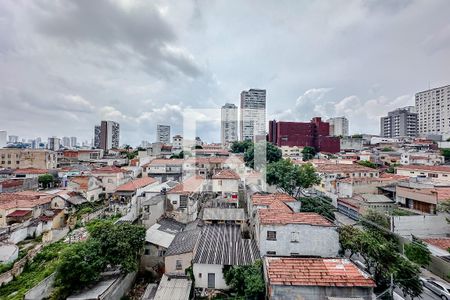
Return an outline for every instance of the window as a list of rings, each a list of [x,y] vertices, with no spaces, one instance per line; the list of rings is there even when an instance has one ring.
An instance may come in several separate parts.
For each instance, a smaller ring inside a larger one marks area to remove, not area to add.
[[[222,180],[218,180],[218,185],[221,186],[222,186]]]
[[[297,232],[291,232],[291,243],[298,243],[299,241],[299,233]]]
[[[180,208],[187,208],[188,196],[184,195],[180,196]]]
[[[198,276],[200,278],[202,278],[202,273],[199,273]]]
[[[267,238],[265,239],[275,241],[277,240],[276,235],[276,231],[267,231]]]
[[[163,257],[164,256],[166,251],[164,250],[158,250],[158,255],[159,257]]]
[[[144,252],[144,255],[150,255],[150,249],[148,249],[146,248]]]
[[[267,251],[266,254],[269,255],[276,255],[276,251]]]
[[[176,205],[178,203],[175,199],[175,201],[172,201],[172,204]]]
[[[299,256],[299,253],[295,252],[290,253],[291,256]]]
[[[182,261],[180,260],[176,260],[176,270],[182,270]]]

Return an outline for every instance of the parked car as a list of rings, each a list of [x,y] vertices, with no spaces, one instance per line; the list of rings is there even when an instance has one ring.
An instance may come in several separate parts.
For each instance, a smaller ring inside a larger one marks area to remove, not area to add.
[[[450,284],[440,281],[436,280],[433,278],[425,278],[421,277],[420,279],[424,287],[428,288],[429,289],[433,292],[438,295],[444,300],[450,300]]]

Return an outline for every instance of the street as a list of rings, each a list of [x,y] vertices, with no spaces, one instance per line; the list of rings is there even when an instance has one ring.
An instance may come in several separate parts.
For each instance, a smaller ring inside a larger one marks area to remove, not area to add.
[[[428,288],[424,287],[424,289],[420,297],[420,299],[429,300],[442,300],[440,297],[435,294],[430,290]],[[409,297],[404,297],[403,294],[400,289],[396,288],[394,291],[394,293],[401,297],[394,297],[394,299],[400,299],[398,300],[405,299],[412,299]]]

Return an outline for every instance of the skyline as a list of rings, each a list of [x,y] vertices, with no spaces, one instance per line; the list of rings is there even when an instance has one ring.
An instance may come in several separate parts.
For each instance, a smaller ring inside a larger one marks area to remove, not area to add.
[[[379,117],[396,108],[414,104],[414,94],[428,88],[450,84],[450,28],[447,24],[449,1],[402,1],[383,3],[372,1],[336,1],[328,3],[308,2],[294,3],[250,2],[244,3],[187,1],[176,6],[162,1],[101,1],[52,2],[48,1],[27,2],[6,1],[0,9],[0,78],[1,129],[22,137],[77,136],[80,141],[93,139],[93,125],[105,119],[121,123],[121,143],[137,145],[143,140],[155,140],[156,123],[171,124],[173,134],[182,133],[180,116],[186,108],[219,109],[225,102],[238,105],[240,92],[252,88],[267,89],[267,120],[308,121],[316,115],[324,118],[346,116],[350,124],[350,134],[363,132],[379,134]],[[204,127],[203,140],[220,142],[220,121]]]

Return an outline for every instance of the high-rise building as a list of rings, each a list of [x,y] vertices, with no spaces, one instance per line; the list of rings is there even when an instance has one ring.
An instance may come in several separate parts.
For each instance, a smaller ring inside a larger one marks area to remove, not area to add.
[[[416,137],[418,134],[418,115],[415,111],[415,106],[410,106],[397,109],[388,113],[387,117],[381,117],[380,126],[381,131],[380,135],[387,138]]]
[[[71,148],[70,139],[69,137],[62,137],[62,146],[66,148]]]
[[[98,149],[100,148],[100,143],[101,127],[100,125],[96,125],[94,128],[94,135],[93,148]]]
[[[174,150],[179,150],[183,148],[183,137],[180,135],[176,135],[174,136],[173,137],[173,141],[172,145]]]
[[[47,149],[54,151],[58,151],[60,149],[61,143],[59,142],[61,142],[60,138],[56,137],[49,137],[48,140]]]
[[[227,145],[233,142],[238,140],[238,108],[235,104],[226,103],[221,109],[221,142],[223,146]]]
[[[327,122],[323,122],[320,117],[315,117],[309,122],[292,122],[278,121],[274,120],[269,122],[269,132],[268,141],[279,147],[287,146],[288,147],[314,147],[317,152],[324,152],[335,153],[340,151],[340,138],[330,136],[329,131],[329,125]]]
[[[119,123],[112,121],[101,121],[100,130],[100,148],[104,150],[105,152],[110,149],[119,148],[120,128],[120,127]]]
[[[422,135],[435,134],[442,135],[446,138],[450,137],[450,85],[439,87],[420,92],[415,95],[415,103],[416,111],[418,114],[419,134]]]
[[[0,132],[0,148],[2,148],[6,146],[7,142],[7,132],[3,130],[1,131]]]
[[[240,97],[240,136],[241,140],[249,140],[254,141],[261,140],[265,140],[266,130],[266,90],[258,89],[251,89],[247,91],[242,91]]]
[[[169,144],[170,142],[170,126],[168,125],[164,125],[158,124],[157,126],[157,130],[156,134],[157,138],[157,142],[160,142],[165,144]]]
[[[342,136],[344,137],[349,135],[349,123],[347,118],[343,116],[344,117],[334,117],[327,120],[330,126],[330,135],[333,136]]]
[[[8,140],[9,143],[18,143],[19,141],[19,137],[16,135],[9,135]]]
[[[77,147],[77,137],[70,137],[70,144],[71,148],[73,148]]]

